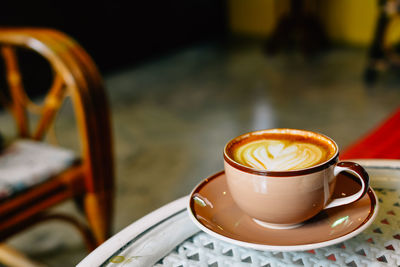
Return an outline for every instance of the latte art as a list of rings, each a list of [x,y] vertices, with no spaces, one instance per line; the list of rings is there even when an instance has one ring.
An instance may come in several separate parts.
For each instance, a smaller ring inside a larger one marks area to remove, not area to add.
[[[236,149],[233,154],[234,160],[244,165],[262,170],[277,171],[295,170],[307,168],[320,163],[326,160],[327,152],[324,148],[312,143],[298,142],[299,141],[261,139],[263,140],[258,140],[244,144]]]

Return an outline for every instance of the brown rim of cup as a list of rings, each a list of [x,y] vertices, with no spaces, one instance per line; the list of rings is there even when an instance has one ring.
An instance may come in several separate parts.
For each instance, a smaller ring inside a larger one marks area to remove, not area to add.
[[[339,152],[338,146],[334,140],[327,136],[323,134],[316,132],[305,130],[294,129],[286,128],[274,128],[270,129],[267,129],[249,132],[236,137],[232,139],[225,145],[224,150],[224,160],[230,165],[235,168],[245,172],[257,175],[262,175],[272,177],[288,177],[295,176],[304,175],[320,171],[329,167],[334,164],[338,162]],[[279,171],[275,171],[261,170],[243,165],[235,161],[228,156],[227,149],[229,145],[236,141],[242,140],[244,138],[248,136],[269,131],[277,131],[281,132],[288,131],[294,131],[319,135],[325,138],[330,141],[334,144],[336,150],[333,156],[327,160],[319,164],[306,168],[298,170]]]

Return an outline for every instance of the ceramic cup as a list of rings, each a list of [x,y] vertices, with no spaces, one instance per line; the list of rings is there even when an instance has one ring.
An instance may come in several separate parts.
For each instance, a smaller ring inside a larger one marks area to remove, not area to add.
[[[330,138],[324,135],[306,130],[286,129],[270,129],[247,133],[237,137],[228,142],[224,149],[224,167],[229,189],[234,201],[241,210],[254,219],[254,221],[263,226],[276,229],[288,229],[297,227],[323,210],[357,201],[365,195],[369,186],[369,176],[362,166],[356,163],[338,161],[339,150],[337,144]],[[321,145],[327,150],[327,157],[320,162],[305,168],[290,170],[271,170],[252,167],[239,162],[234,157],[234,151],[244,144],[264,138],[288,140],[297,140],[314,143]],[[360,181],[361,187],[357,193],[337,199],[331,199],[335,186],[337,175],[342,172],[348,172]]]

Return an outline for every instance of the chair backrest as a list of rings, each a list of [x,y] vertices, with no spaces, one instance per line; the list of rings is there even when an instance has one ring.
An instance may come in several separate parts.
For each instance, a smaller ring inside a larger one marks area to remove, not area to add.
[[[58,110],[67,98],[71,98],[74,109],[81,142],[81,160],[85,167],[85,183],[87,192],[99,192],[113,190],[113,171],[110,114],[101,76],[91,58],[79,44],[64,34],[57,31],[48,29],[21,28],[0,28],[0,51],[4,61],[5,73],[9,91],[1,96],[1,101],[12,114],[16,122],[16,126],[19,137],[43,140],[54,121]],[[33,104],[24,90],[22,77],[16,52],[21,48],[34,51],[47,60],[52,69],[53,79],[51,86],[41,105]],[[29,114],[32,110],[40,115],[36,125],[30,125]],[[108,203],[112,203],[111,199]]]

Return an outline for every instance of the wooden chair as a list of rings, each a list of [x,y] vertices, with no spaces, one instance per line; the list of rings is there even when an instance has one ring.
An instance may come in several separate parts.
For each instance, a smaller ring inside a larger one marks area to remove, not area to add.
[[[109,110],[101,76],[92,60],[80,45],[63,33],[49,29],[23,28],[0,28],[0,51],[3,58],[8,91],[3,90],[0,99],[6,110],[10,111],[15,121],[17,137],[10,146],[22,139],[29,144],[37,145],[40,150],[57,116],[57,112],[66,99],[70,99],[73,105],[79,134],[81,154],[62,169],[37,183],[33,183],[16,193],[11,192],[8,196],[0,198],[0,242],[25,229],[40,222],[56,219],[65,221],[77,227],[90,251],[107,239],[111,233],[111,224],[113,212],[113,190],[114,186],[113,175],[112,141]],[[52,84],[42,103],[38,105],[33,103],[28,97],[23,86],[23,79],[20,67],[23,62],[17,55],[21,49],[35,52],[45,59],[51,67],[53,75]],[[49,213],[48,209],[69,199],[75,199],[86,216],[87,224],[70,215]],[[32,110],[39,114],[36,125],[32,125],[29,114]],[[0,153],[0,160],[11,153]],[[45,145],[46,148],[57,150],[55,146]]]

